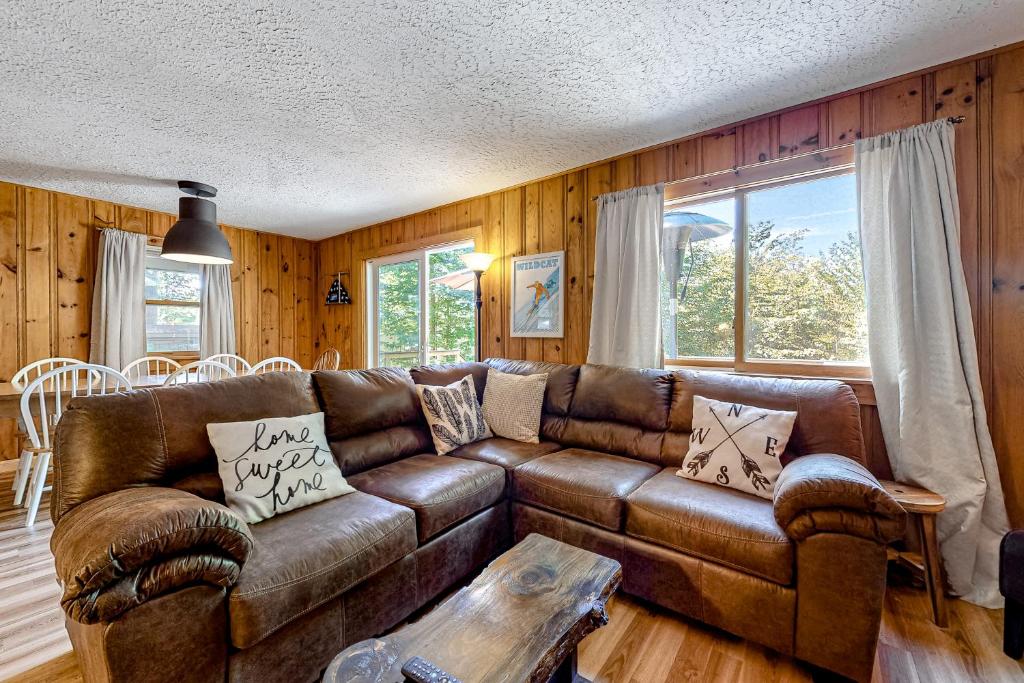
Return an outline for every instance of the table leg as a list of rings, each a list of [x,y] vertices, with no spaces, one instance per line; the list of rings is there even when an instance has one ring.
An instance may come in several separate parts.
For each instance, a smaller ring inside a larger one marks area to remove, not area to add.
[[[576,648],[574,648],[571,654],[566,657],[562,663],[549,680],[549,683],[592,683],[587,679],[577,673],[577,663],[578,657]]]
[[[946,628],[948,624],[948,618],[946,601],[944,593],[944,583],[942,573],[942,567],[936,529],[936,514],[917,514],[918,523],[921,539],[922,551],[925,568],[925,577],[927,590],[930,600],[935,623],[942,628]]]

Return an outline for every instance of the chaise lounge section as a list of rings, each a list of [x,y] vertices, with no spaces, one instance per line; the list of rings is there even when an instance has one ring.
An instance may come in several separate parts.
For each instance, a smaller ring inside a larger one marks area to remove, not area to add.
[[[839,382],[758,379],[685,371],[640,370],[493,359],[483,363],[356,371],[281,373],[75,400],[57,428],[52,545],[64,594],[65,622],[88,681],[154,680],[314,680],[339,649],[391,628],[478,570],[514,541],[536,532],[615,558],[624,565],[624,591],[856,680],[870,679],[885,587],[885,544],[903,531],[904,513],[864,467],[857,401],[850,389]],[[356,492],[248,525],[226,507],[205,424],[322,412],[333,455]],[[687,449],[694,395],[799,412],[773,501],[674,476]],[[518,374],[548,373],[539,444],[494,437],[437,457],[419,407],[414,384],[447,384],[471,373],[481,397],[490,367]]]

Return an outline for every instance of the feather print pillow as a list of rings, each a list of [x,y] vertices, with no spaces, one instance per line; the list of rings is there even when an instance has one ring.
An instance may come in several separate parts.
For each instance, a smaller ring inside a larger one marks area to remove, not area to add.
[[[416,387],[437,453],[443,455],[462,445],[493,436],[485,420],[478,400],[472,375],[468,375],[461,380],[443,387],[422,385]]]
[[[694,395],[693,415],[689,449],[677,476],[734,488],[763,498],[772,499],[775,482],[782,470],[781,456],[786,448],[797,416],[797,412],[772,410],[735,403],[712,400]]]

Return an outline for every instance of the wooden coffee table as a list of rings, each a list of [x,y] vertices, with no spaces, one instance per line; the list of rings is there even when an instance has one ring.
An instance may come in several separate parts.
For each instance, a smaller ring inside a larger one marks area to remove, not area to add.
[[[492,562],[469,586],[465,587],[417,621],[381,638],[363,641],[348,647],[332,660],[323,678],[326,683],[402,683],[401,666],[413,656],[421,657],[466,683],[508,682],[559,683],[584,680],[576,672],[576,647],[586,635],[607,623],[606,602],[621,582],[621,565],[616,561],[534,533]]]

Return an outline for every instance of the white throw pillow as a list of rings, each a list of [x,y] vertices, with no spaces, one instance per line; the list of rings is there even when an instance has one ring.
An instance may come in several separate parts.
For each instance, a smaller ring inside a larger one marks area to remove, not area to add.
[[[215,451],[227,505],[250,523],[255,523],[285,512],[355,491],[344,479],[327,442],[324,429],[324,414],[321,412],[293,417],[280,417],[244,422],[207,424],[208,437]]]
[[[785,450],[797,416],[797,412],[772,410],[694,396],[692,427],[689,450],[677,475],[683,477],[730,487],[771,500],[775,483],[782,469],[781,457]]]
[[[417,385],[416,389],[421,401],[422,409],[428,423],[437,454],[443,455],[462,445],[492,436],[478,400],[472,375],[468,375],[462,379],[444,387],[424,385]]]
[[[495,435],[527,443],[538,443],[544,396],[548,374],[519,375],[488,369],[482,408],[485,421]]]

